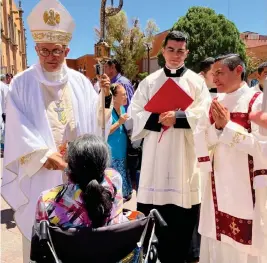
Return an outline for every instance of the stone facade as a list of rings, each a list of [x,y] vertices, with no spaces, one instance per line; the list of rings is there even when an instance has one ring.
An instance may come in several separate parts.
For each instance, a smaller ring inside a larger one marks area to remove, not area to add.
[[[23,10],[21,6],[21,1],[19,1],[19,7],[17,7],[14,0],[0,0],[1,13],[0,18],[1,16],[1,43],[0,58],[1,74],[11,73],[14,75],[26,69],[27,67],[26,40],[24,24],[23,19]]]

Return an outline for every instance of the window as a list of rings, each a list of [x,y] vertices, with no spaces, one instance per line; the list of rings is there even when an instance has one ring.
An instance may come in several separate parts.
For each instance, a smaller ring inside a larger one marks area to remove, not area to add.
[[[17,34],[16,36],[17,32],[17,27],[15,23],[14,24],[13,38],[13,43],[16,44],[17,44]]]
[[[8,20],[8,28],[9,32],[8,35],[11,40],[11,42],[14,42],[14,36],[13,25],[11,17],[9,15]]]
[[[22,31],[18,30],[18,39],[19,51],[22,52],[21,39],[21,32]]]

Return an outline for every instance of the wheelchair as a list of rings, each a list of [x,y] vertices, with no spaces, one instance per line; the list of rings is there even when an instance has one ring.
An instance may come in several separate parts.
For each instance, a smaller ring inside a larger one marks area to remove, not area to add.
[[[167,224],[156,209],[152,209],[147,217],[130,221],[123,223],[106,226],[94,229],[92,228],[72,228],[65,230],[51,225],[46,221],[42,221],[38,224],[39,232],[34,226],[31,244],[31,263],[119,263],[156,263],[158,258],[157,248],[159,240],[154,233],[157,226],[157,233],[161,233],[167,228]]]

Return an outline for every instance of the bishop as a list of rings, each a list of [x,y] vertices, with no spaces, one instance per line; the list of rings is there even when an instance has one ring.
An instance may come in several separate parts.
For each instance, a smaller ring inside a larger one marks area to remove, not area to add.
[[[39,1],[32,11],[28,18],[29,29],[36,44],[35,49],[40,61],[23,72],[16,75],[10,87],[9,98],[7,102],[7,112],[6,135],[5,141],[6,147],[4,163],[4,171],[1,191],[3,197],[15,212],[15,221],[23,235],[23,246],[24,262],[29,262],[29,242],[35,215],[36,203],[41,192],[61,184],[65,178],[63,172],[67,165],[64,159],[64,155],[68,142],[83,134],[90,133],[101,136],[103,106],[98,95],[87,78],[82,74],[69,68],[66,64],[65,59],[70,50],[68,46],[75,26],[72,17],[62,4],[57,0]],[[108,100],[106,112],[107,136],[110,129],[111,99],[109,92],[110,80],[104,75],[99,83]]]

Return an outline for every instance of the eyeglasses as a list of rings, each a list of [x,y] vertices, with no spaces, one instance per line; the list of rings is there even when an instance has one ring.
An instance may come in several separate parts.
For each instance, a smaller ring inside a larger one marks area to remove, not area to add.
[[[38,51],[41,56],[46,57],[50,56],[50,54],[51,54],[56,57],[58,57],[63,54],[63,52],[66,50],[55,49],[51,50],[51,51],[45,48],[41,49],[38,50]]]

